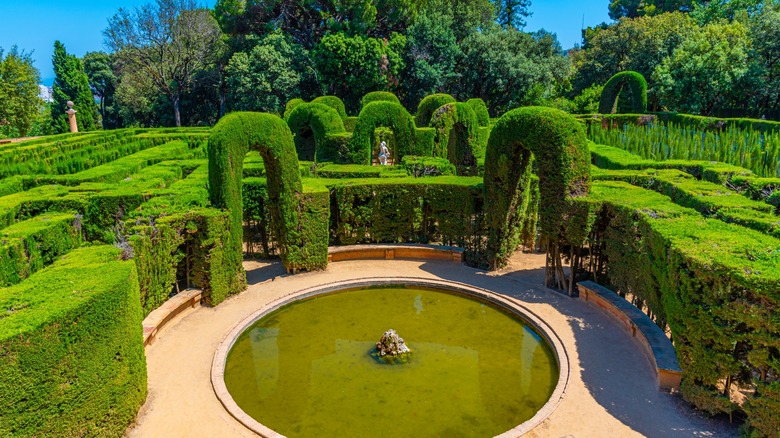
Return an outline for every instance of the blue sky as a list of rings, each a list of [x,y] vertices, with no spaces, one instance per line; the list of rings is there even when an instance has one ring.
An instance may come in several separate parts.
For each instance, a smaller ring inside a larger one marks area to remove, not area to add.
[[[13,44],[26,51],[34,51],[33,57],[44,81],[48,83],[53,76],[51,61],[54,40],[60,39],[69,52],[81,57],[87,52],[104,50],[102,31],[106,28],[108,19],[121,7],[131,7],[151,2],[151,0],[0,0],[0,47],[8,50]],[[531,13],[526,30],[531,31],[543,28],[555,33],[564,48],[569,48],[580,41],[580,30],[584,19],[585,26],[591,26],[608,20],[608,0],[532,0]],[[203,4],[211,7],[216,0],[199,0]]]

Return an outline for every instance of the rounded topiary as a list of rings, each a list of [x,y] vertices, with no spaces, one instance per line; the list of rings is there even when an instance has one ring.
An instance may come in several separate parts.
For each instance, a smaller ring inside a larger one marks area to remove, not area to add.
[[[306,103],[303,99],[299,98],[294,98],[287,102],[286,106],[285,107],[284,116],[285,120],[288,118],[291,113],[297,106],[301,104]]]
[[[456,102],[455,98],[448,94],[439,93],[435,94],[429,95],[422,99],[418,106],[416,115],[414,120],[417,127],[428,127],[433,114],[437,109],[443,105]]]
[[[539,227],[542,238],[557,242],[571,209],[570,199],[585,196],[589,191],[590,157],[585,133],[581,124],[570,115],[557,109],[542,107],[524,107],[507,112],[495,123],[489,137],[485,160],[484,186],[488,240],[486,252],[488,264],[493,270],[503,266],[521,241],[522,226],[530,198],[529,184],[531,179],[532,159],[536,161],[540,195],[539,210]]]
[[[489,126],[490,122],[490,118],[488,109],[486,104],[483,99],[479,98],[470,98],[466,103],[470,105],[472,109],[475,113],[478,120],[479,126],[485,127]]]
[[[299,160],[306,161],[330,161],[327,151],[323,149],[327,136],[331,134],[340,134],[345,132],[343,120],[335,109],[324,104],[311,102],[299,105],[292,111],[287,120],[288,125],[294,136],[294,142]]]
[[[383,91],[373,91],[375,92],[370,92],[363,96],[361,100],[360,105],[361,110],[369,103],[377,101],[384,101],[396,103],[400,105],[401,103],[397,96],[391,92]]]
[[[386,101],[374,101],[366,105],[361,111],[357,121],[350,145],[350,160],[356,164],[372,164],[372,139],[374,131],[377,127],[387,127],[392,129],[395,141],[398,146],[398,151],[391,151],[396,160],[401,160],[404,155],[410,154],[414,155],[415,149],[416,133],[413,118],[400,104]]]
[[[477,165],[477,158],[484,157],[484,150],[480,147],[478,134],[479,124],[477,118],[471,106],[466,103],[455,102],[443,105],[434,112],[430,122],[430,127],[435,129],[434,148],[434,157],[445,157],[453,164],[457,166],[473,166]]]
[[[231,214],[230,240],[224,244],[229,248],[225,256],[233,259],[227,264],[235,267],[240,273],[243,259],[243,221],[242,180],[243,158],[249,150],[258,150],[263,159],[267,178],[268,203],[273,231],[276,236],[281,259],[288,272],[297,272],[304,269],[324,268],[327,263],[327,253],[310,253],[305,247],[307,239],[328,240],[327,229],[324,236],[303,236],[300,230],[304,228],[301,212],[302,186],[298,166],[298,160],[291,131],[285,121],[271,113],[235,112],[222,118],[210,132],[208,144],[209,166],[209,192],[212,206],[229,210]]]
[[[632,111],[638,114],[645,113],[647,109],[647,83],[644,77],[640,73],[633,71],[626,71],[615,74],[605,85],[601,95],[599,106],[599,113],[604,114],[612,114],[617,112],[617,100],[619,95],[624,89],[627,84],[629,86],[632,98]]]
[[[321,96],[312,100],[311,103],[318,103],[323,104],[335,109],[338,113],[340,117],[345,118],[347,117],[345,106],[343,102],[339,97],[335,96]]]

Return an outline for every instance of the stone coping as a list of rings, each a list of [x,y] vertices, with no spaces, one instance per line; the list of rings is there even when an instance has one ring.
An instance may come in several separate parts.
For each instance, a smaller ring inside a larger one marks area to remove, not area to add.
[[[578,282],[579,295],[580,299],[593,304],[620,322],[623,327],[634,337],[640,340],[645,354],[656,371],[659,387],[663,389],[670,389],[679,390],[681,381],[682,371],[679,364],[674,346],[662,330],[646,315],[642,311],[614,292],[592,281]]]
[[[188,310],[199,306],[202,295],[202,291],[198,289],[186,289],[166,301],[156,309],[149,314],[143,321],[143,337],[144,347],[151,345],[161,330],[166,325],[177,316]]]
[[[566,391],[570,376],[569,356],[560,338],[543,319],[516,300],[487,290],[459,282],[405,277],[376,277],[335,282],[292,292],[262,307],[237,324],[220,343],[215,353],[211,369],[211,381],[215,394],[225,408],[232,416],[249,429],[263,437],[270,438],[283,438],[284,436],[263,425],[243,411],[236,403],[228,391],[224,382],[224,371],[228,353],[240,335],[249,327],[261,318],[279,308],[292,302],[319,295],[369,286],[400,285],[441,289],[489,302],[518,316],[531,325],[545,338],[553,350],[559,369],[559,376],[556,386],[547,402],[532,418],[497,436],[499,438],[517,437],[529,432],[551,415],[561,402]]]
[[[450,246],[423,244],[371,244],[369,245],[356,245],[334,246],[328,248],[328,262],[334,262],[348,260],[373,259],[422,259],[445,260],[460,264],[463,260],[463,248]]]

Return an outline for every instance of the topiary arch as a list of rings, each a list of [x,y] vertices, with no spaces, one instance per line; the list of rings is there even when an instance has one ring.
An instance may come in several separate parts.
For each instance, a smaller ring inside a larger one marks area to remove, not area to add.
[[[415,155],[416,135],[414,121],[409,113],[399,104],[387,101],[375,101],[367,104],[360,112],[350,144],[350,158],[352,163],[359,164],[372,164],[372,144],[374,130],[379,127],[387,127],[392,129],[395,141],[398,146],[398,151],[390,151],[399,162],[405,155]]]
[[[294,98],[287,102],[284,113],[284,119],[286,120],[295,108],[299,105],[306,103],[303,99],[299,98]]]
[[[396,95],[390,92],[384,91],[376,91],[368,93],[361,98],[360,106],[361,110],[367,105],[372,102],[379,101],[386,101],[396,103],[400,105],[402,104]]]
[[[333,159],[325,148],[326,136],[333,134],[340,134],[346,132],[343,121],[336,110],[329,106],[319,103],[303,103],[294,108],[287,119],[287,123],[294,136],[294,141],[298,159],[304,161],[325,161]]]
[[[457,102],[456,100],[452,95],[441,93],[438,93],[429,95],[422,99],[418,106],[414,121],[417,127],[428,127],[433,114],[438,108],[445,104]]]
[[[558,243],[565,234],[564,229],[574,209],[572,200],[587,195],[589,187],[590,156],[583,127],[570,115],[557,109],[541,107],[526,107],[513,110],[503,115],[495,124],[490,135],[486,152],[484,184],[488,241],[486,251],[487,264],[492,269],[503,267],[521,242],[522,228],[531,195],[529,188],[531,180],[532,160],[536,163],[540,194],[539,209],[539,223],[540,233],[548,248],[548,268],[547,285],[552,287],[559,274],[556,268],[549,272],[549,258],[557,253]]]
[[[479,122],[471,106],[465,103],[456,102],[443,105],[434,112],[430,122],[430,127],[435,129],[434,146],[433,155],[437,157],[446,157],[454,166],[476,166],[478,158],[484,157],[484,149],[480,147],[478,139]]]
[[[470,105],[473,111],[474,111],[479,123],[479,126],[485,127],[489,126],[490,122],[490,118],[487,106],[483,99],[479,98],[470,98],[466,103]]]
[[[327,265],[327,254],[312,253],[304,249],[304,245],[313,243],[304,241],[301,231],[304,227],[301,201],[302,197],[302,186],[298,166],[298,160],[291,132],[287,124],[277,116],[265,113],[237,112],[223,117],[211,131],[208,143],[209,167],[209,188],[211,203],[218,208],[225,208],[231,212],[231,223],[229,227],[229,241],[224,243],[230,249],[224,253],[233,260],[228,261],[228,266],[235,266],[236,272],[243,272],[242,264],[243,222],[242,183],[243,160],[248,150],[258,150],[263,159],[267,178],[268,200],[272,229],[277,238],[280,256],[287,271],[294,273],[302,270],[321,269]],[[327,242],[327,227],[324,235],[313,238]],[[321,242],[314,242],[314,247]]]
[[[615,74],[605,85],[601,95],[599,107],[599,113],[604,114],[609,114],[616,113],[617,109],[617,100],[619,95],[624,89],[627,84],[630,88],[630,92],[632,97],[632,112],[640,114],[646,112],[647,106],[647,83],[644,77],[640,73],[633,71],[626,71]]]
[[[311,103],[318,103],[326,105],[335,109],[342,118],[346,118],[347,116],[345,106],[343,102],[339,97],[335,96],[321,96],[312,100]]]

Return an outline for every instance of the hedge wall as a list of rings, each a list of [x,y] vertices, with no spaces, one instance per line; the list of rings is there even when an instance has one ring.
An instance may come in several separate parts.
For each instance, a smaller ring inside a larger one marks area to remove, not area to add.
[[[503,115],[495,124],[490,134],[485,160],[485,189],[486,217],[489,236],[486,258],[492,270],[503,266],[521,242],[522,228],[530,199],[531,163],[533,155],[538,170],[540,195],[539,227],[541,238],[557,242],[564,226],[576,209],[569,200],[587,195],[589,183],[590,157],[583,128],[574,118],[559,110],[540,107],[527,107],[513,110]]]
[[[471,106],[465,103],[454,102],[440,106],[434,113],[430,121],[430,127],[435,129],[434,147],[433,156],[448,158],[451,163],[457,166],[477,166],[477,160],[484,157],[485,150],[480,143],[479,132],[479,124],[477,118]]]
[[[28,277],[33,273],[50,264],[58,257],[81,245],[81,219],[76,214],[72,213],[53,213],[43,214],[0,230],[0,287],[16,284]]]
[[[384,91],[376,91],[368,93],[361,98],[360,105],[361,110],[367,105],[372,102],[379,101],[385,101],[395,103],[401,105],[400,101],[396,95],[390,92]]]
[[[21,284],[0,290],[0,307],[3,311],[0,329],[0,436],[121,436],[146,397],[146,374],[138,283],[134,264],[130,261],[119,261],[120,250],[110,246],[97,246],[73,250],[53,265],[34,274]]]
[[[780,122],[757,119],[741,118],[723,118],[702,116],[669,112],[658,112],[646,114],[603,114],[577,115],[576,117],[589,123],[595,122],[600,123],[605,122],[616,127],[628,124],[640,125],[646,123],[647,117],[652,116],[654,121],[666,124],[670,124],[702,131],[719,131],[728,127],[746,130],[752,130],[762,132],[780,132]]]
[[[297,106],[287,117],[287,123],[293,133],[298,159],[304,161],[331,161],[337,161],[340,157],[331,145],[326,145],[326,136],[337,134],[345,134],[344,122],[336,110],[326,105],[319,103],[305,103]]]
[[[379,127],[387,127],[392,129],[398,150],[390,151],[396,161],[401,160],[404,155],[430,155],[417,153],[416,141],[417,137],[414,121],[411,116],[400,104],[384,101],[374,101],[366,105],[361,111],[350,144],[350,162],[357,164],[372,164],[372,143],[374,130]]]
[[[485,102],[480,98],[470,98],[466,103],[470,105],[476,116],[480,127],[489,127],[490,123],[490,118],[487,106]]]
[[[335,96],[321,96],[312,100],[311,103],[316,103],[323,104],[332,108],[336,110],[339,115],[343,118],[345,118],[348,116],[346,112],[345,106],[343,102],[339,97]]]
[[[445,104],[457,102],[456,100],[452,95],[441,93],[429,95],[422,99],[418,106],[414,121],[417,127],[425,127],[429,126],[433,113],[440,107]]]
[[[327,258],[323,264],[322,255],[313,255],[305,245],[323,246],[318,242],[328,239],[326,235],[317,236],[305,234],[304,216],[301,212],[302,190],[298,166],[298,161],[289,127],[283,120],[274,115],[259,113],[233,113],[222,118],[212,130],[209,140],[209,190],[212,205],[230,211],[232,220],[228,229],[227,249],[225,254],[228,271],[234,270],[241,272],[243,248],[243,213],[241,187],[243,158],[250,148],[259,150],[264,162],[268,183],[268,192],[272,226],[277,237],[281,257],[286,269],[290,272],[325,268]]]
[[[668,197],[620,182],[596,182],[590,197],[603,205],[600,222],[594,229],[603,230],[593,236],[595,247],[603,247],[610,282],[623,292],[632,292],[646,302],[662,325],[664,321],[669,324],[683,373],[682,395],[699,408],[712,413],[731,413],[742,409],[747,416],[747,422],[759,436],[775,436],[780,427],[780,396],[780,321],[776,318],[780,309],[780,241],[746,228],[703,217],[696,211],[672,203]],[[741,407],[729,397],[732,382],[743,388],[755,388],[755,394],[745,395],[745,402]]]
[[[611,114],[616,112],[618,100],[618,97],[625,89],[628,85],[632,101],[632,110],[636,113],[644,113],[647,109],[647,83],[644,77],[640,73],[633,71],[625,71],[616,74],[610,78],[604,87],[601,96],[599,106],[599,112],[603,114]]]

